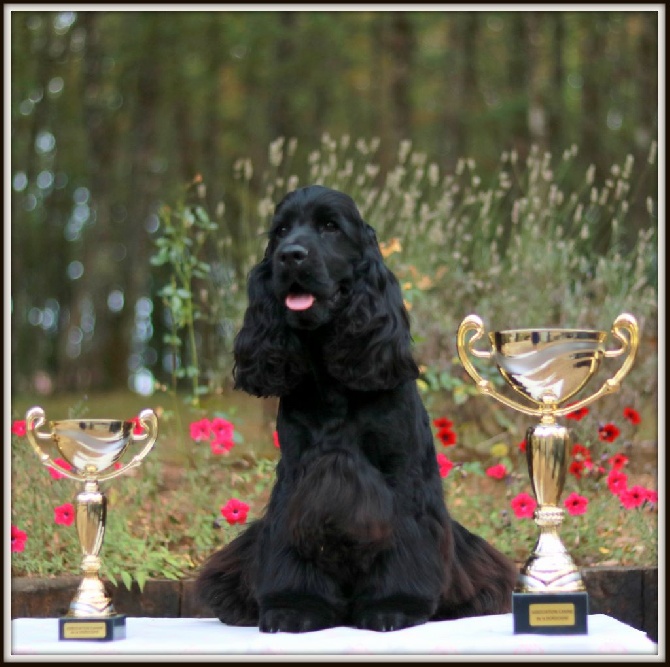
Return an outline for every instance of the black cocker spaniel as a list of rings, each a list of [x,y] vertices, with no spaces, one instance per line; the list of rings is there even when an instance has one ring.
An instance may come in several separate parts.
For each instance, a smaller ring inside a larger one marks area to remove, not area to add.
[[[344,624],[377,631],[395,630],[433,620],[509,612],[517,572],[513,563],[478,536],[451,519],[446,508],[430,422],[415,383],[419,371],[412,356],[409,321],[396,277],[384,264],[373,229],[363,221],[354,201],[348,195],[317,185],[290,192],[276,207],[263,260],[249,273],[248,306],[235,346],[235,387],[260,397],[280,396],[277,427],[281,451],[276,480],[265,515],[207,561],[197,580],[198,594],[224,624],[259,625],[261,632],[305,632]]]

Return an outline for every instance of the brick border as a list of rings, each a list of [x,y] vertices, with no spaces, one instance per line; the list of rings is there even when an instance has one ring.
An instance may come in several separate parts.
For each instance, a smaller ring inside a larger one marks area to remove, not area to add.
[[[638,568],[615,567],[611,568],[588,568],[581,571],[589,595],[590,613],[608,615],[646,633],[652,641],[658,642],[658,567]],[[134,583],[130,591],[122,584],[116,587],[107,582],[107,586],[116,609],[129,616],[142,617],[181,617],[194,618],[211,617],[212,613],[195,598],[193,579],[175,581],[164,579],[148,580],[143,591]],[[11,591],[11,618],[33,617],[38,618],[59,617],[65,615],[79,583],[80,579],[76,577],[60,577],[51,579],[33,578],[12,578]]]

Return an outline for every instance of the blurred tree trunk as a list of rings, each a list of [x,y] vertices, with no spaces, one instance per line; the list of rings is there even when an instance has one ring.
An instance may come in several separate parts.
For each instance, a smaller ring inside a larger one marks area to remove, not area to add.
[[[61,347],[62,357],[59,367],[58,385],[68,390],[85,390],[92,386],[105,385],[103,351],[108,329],[107,312],[98,306],[107,301],[102,296],[102,287],[110,278],[100,255],[109,245],[109,191],[110,179],[105,178],[104,167],[111,164],[112,133],[106,122],[102,100],[103,82],[102,63],[103,57],[100,41],[99,21],[102,14],[95,12],[83,12],[79,22],[85,36],[85,45],[83,53],[80,96],[82,101],[84,130],[86,137],[85,169],[88,173],[90,219],[83,229],[81,255],[84,272],[73,284],[69,326],[62,331],[65,341]]]
[[[522,155],[527,154],[529,141],[529,128],[531,68],[532,53],[530,49],[528,19],[526,12],[514,12],[510,17],[509,43],[508,82],[511,104],[510,145]]]
[[[412,23],[407,13],[402,11],[392,13],[388,38],[388,47],[391,58],[390,81],[390,90],[392,129],[396,143],[406,139],[412,139],[412,111],[411,84],[413,73],[413,64],[416,48],[416,40]]]
[[[529,12],[525,14],[524,48],[528,57],[526,74],[527,82],[525,96],[527,104],[527,131],[530,143],[538,146],[544,151],[548,150],[547,129],[547,109],[545,76],[541,67],[542,55],[539,42],[531,40],[530,35],[541,35],[546,13]],[[560,94],[560,87],[557,94]]]
[[[445,163],[452,168],[458,158],[464,154],[465,147],[464,136],[465,130],[463,116],[462,101],[459,94],[462,88],[462,71],[461,24],[462,18],[460,13],[454,13],[447,24],[445,58],[442,76],[444,95],[442,101],[442,126],[440,130]]]
[[[565,103],[564,90],[566,74],[564,61],[565,39],[565,20],[562,12],[548,12],[546,16],[549,23],[551,32],[550,83],[547,108],[548,116],[548,126],[549,142],[552,153],[558,155],[566,148],[564,134]]]
[[[213,212],[217,205],[223,198],[223,148],[221,139],[224,134],[224,128],[221,120],[224,91],[221,74],[225,59],[224,54],[227,44],[226,36],[219,21],[211,19],[207,26],[208,57],[203,85],[207,83],[205,95],[205,126],[202,139],[202,154],[203,158],[201,168],[205,174],[205,182],[207,186],[207,204]],[[198,165],[193,165],[192,178],[198,170]]]
[[[458,159],[466,156],[471,149],[471,131],[474,126],[474,117],[478,111],[479,77],[477,62],[478,37],[480,26],[480,19],[477,12],[457,12],[450,16],[448,26],[444,81],[447,92],[447,97],[444,103],[444,126],[445,146],[448,160],[453,163]]]
[[[168,53],[160,49],[169,39],[154,22],[148,21],[141,26],[147,47],[141,53],[137,64],[136,103],[132,109],[130,142],[132,146],[129,182],[133,184],[133,195],[128,204],[129,211],[127,228],[124,234],[124,242],[127,248],[126,304],[119,325],[123,339],[120,343],[126,351],[132,344],[135,321],[135,307],[139,298],[150,295],[150,281],[148,259],[155,251],[146,230],[146,223],[150,213],[156,213],[156,202],[160,200],[164,177],[153,168],[154,160],[166,158],[159,153],[159,140],[156,122],[162,102],[161,83],[165,81],[167,75],[165,64],[168,60]],[[191,132],[185,131],[177,135],[195,154],[186,165],[196,171],[198,153],[191,123]],[[177,97],[188,98],[188,89],[185,84]],[[184,107],[178,114],[188,114],[188,107]],[[128,371],[127,366],[123,371],[127,379]],[[155,313],[154,318],[160,317],[160,313]],[[189,178],[187,171],[182,173]]]
[[[582,76],[581,133],[581,151],[590,158],[595,168],[595,182],[603,183],[608,167],[606,155],[607,145],[602,141],[603,131],[607,126],[606,110],[606,98],[611,82],[605,74],[603,56],[606,44],[605,29],[600,16],[596,13],[587,12],[582,17],[583,32],[581,46]],[[610,220],[599,220],[592,223],[590,232],[596,240],[594,246],[598,254],[606,252],[611,243],[612,229]]]
[[[370,76],[371,86],[371,99],[375,102],[369,106],[369,136],[376,136],[380,138],[378,157],[382,173],[386,173],[391,168],[395,158],[395,151],[391,148],[393,128],[388,110],[390,105],[388,93],[388,76],[386,38],[388,15],[383,12],[373,14],[370,24],[370,34],[372,59]]]
[[[603,177],[605,170],[605,161],[603,157],[603,148],[600,144],[601,130],[606,127],[606,116],[604,106],[604,89],[608,88],[611,82],[604,79],[602,60],[605,46],[604,29],[600,16],[596,13],[587,12],[582,15],[581,27],[582,35],[580,52],[582,79],[581,127],[581,142],[580,150],[591,159],[596,168],[597,177]]]
[[[634,61],[638,63],[635,73],[635,79],[638,83],[639,94],[637,97],[640,103],[636,106],[639,111],[636,128],[640,143],[644,146],[657,137],[658,116],[658,15],[654,12],[643,12],[641,22],[642,28],[637,47],[637,57]]]
[[[273,133],[273,139],[280,137],[289,138],[293,133],[294,126],[292,97],[294,93],[293,84],[296,78],[295,46],[294,42],[298,23],[296,12],[290,11],[286,12],[279,12],[279,34],[276,44],[276,59],[275,68],[277,75],[273,82],[273,87],[270,93],[270,99],[269,118]]]
[[[46,224],[37,217],[41,212],[46,219],[46,213],[39,210],[25,211],[25,194],[11,193],[11,220],[24,220],[24,224],[11,226],[11,247],[21,251],[12,253],[11,264],[12,304],[11,331],[11,385],[29,388],[35,371],[57,364],[54,353],[58,345],[51,346],[49,335],[36,326],[27,326],[27,315],[31,307],[42,308],[47,298],[56,296],[53,290],[63,268],[58,262],[52,262],[47,265],[40,261],[41,249],[58,241],[58,228],[53,224]],[[12,113],[12,142],[15,172],[20,165],[28,184],[34,184],[42,166],[36,146],[37,135],[50,127],[49,118],[50,108],[46,98],[47,84],[53,73],[53,59],[48,55],[53,39],[50,23],[45,15],[33,28],[28,29],[28,16],[14,13],[12,17],[12,30],[16,35],[14,44],[20,43],[22,49],[30,53],[31,58],[22,59],[18,48],[12,48],[12,93],[15,103]],[[17,102],[28,100],[33,113],[27,114],[19,113],[16,108]]]

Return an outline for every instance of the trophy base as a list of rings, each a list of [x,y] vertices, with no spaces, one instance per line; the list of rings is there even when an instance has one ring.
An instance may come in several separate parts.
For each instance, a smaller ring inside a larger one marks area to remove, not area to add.
[[[588,618],[588,592],[558,593],[520,593],[514,592],[512,601],[514,628],[514,634],[523,634],[527,633],[552,635],[571,634],[588,634],[587,622]]]
[[[126,615],[118,615],[100,618],[75,618],[65,617],[59,619],[59,640],[113,641],[126,638]]]

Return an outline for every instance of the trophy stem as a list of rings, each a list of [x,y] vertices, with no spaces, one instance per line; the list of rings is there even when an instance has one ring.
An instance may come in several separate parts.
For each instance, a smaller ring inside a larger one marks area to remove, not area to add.
[[[99,555],[102,545],[105,531],[107,500],[105,496],[100,490],[96,480],[87,480],[83,491],[77,494],[75,501],[75,521],[83,556],[81,567],[84,577],[71,603],[67,616],[77,618],[104,618],[115,615],[115,610],[99,576],[101,562]]]
[[[521,570],[516,592],[571,592],[584,591],[585,587],[578,569],[565,548],[558,534],[558,530],[564,519],[564,510],[558,506],[566,476],[571,439],[569,430],[552,420],[529,428],[526,438],[526,452],[531,484],[538,503],[534,518],[540,534],[532,553]]]

